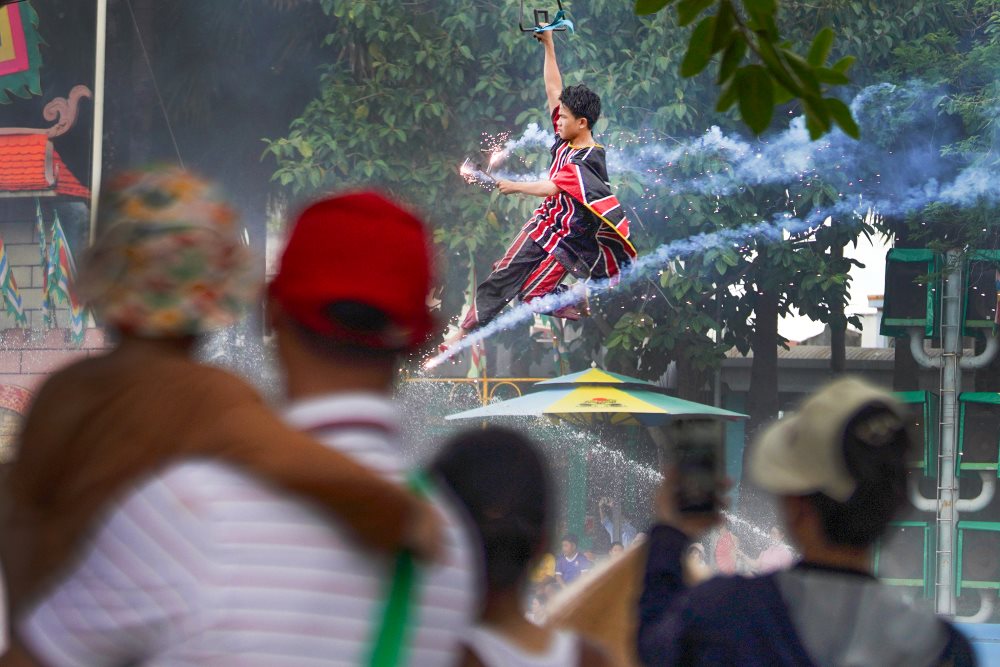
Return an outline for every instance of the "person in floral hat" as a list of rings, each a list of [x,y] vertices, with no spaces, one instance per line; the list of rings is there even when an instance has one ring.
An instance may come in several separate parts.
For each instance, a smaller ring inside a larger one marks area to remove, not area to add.
[[[119,340],[108,354],[79,361],[52,375],[39,390],[26,420],[5,489],[6,511],[0,526],[13,644],[2,664],[139,664],[173,662],[164,654],[184,650],[196,629],[206,632],[219,620],[205,604],[215,553],[206,552],[203,527],[223,506],[212,500],[220,485],[203,485],[204,466],[220,466],[248,473],[311,502],[361,544],[388,552],[407,547],[423,557],[434,557],[442,530],[437,510],[350,458],[283,424],[249,385],[225,371],[200,364],[191,357],[198,337],[234,322],[256,298],[261,285],[233,211],[210,183],[176,167],[130,172],[111,183],[100,210],[98,239],[86,258],[77,288],[89,307]]]

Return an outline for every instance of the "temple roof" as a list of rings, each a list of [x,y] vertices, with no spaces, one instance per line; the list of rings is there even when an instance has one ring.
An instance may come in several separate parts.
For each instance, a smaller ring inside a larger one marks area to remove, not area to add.
[[[89,199],[90,191],[73,175],[54,148],[48,136],[44,134],[0,134],[0,197],[33,196],[48,196],[57,195]]]

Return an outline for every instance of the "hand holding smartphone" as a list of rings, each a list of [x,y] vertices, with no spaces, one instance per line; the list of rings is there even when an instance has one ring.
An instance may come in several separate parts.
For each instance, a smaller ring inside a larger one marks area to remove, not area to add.
[[[672,525],[695,539],[719,523],[724,503],[722,499],[727,483],[724,474],[724,431],[721,423],[707,420],[685,420],[672,423],[666,430],[669,444],[663,466],[665,478],[657,497],[657,513],[660,521]]]
[[[723,454],[724,444],[722,426],[718,421],[700,420],[677,421],[673,429],[674,454],[677,471],[676,504],[677,510],[683,514],[710,514],[719,510],[719,491],[724,481]]]

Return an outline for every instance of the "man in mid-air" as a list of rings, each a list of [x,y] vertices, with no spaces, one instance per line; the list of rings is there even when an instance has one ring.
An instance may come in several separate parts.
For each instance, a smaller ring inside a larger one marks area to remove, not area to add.
[[[568,272],[580,281],[576,300],[555,309],[549,314],[573,320],[589,314],[583,281],[615,278],[637,254],[629,240],[628,221],[611,189],[607,173],[605,149],[593,140],[593,128],[600,115],[601,103],[599,96],[584,85],[563,88],[551,30],[535,33],[545,50],[543,74],[548,103],[557,137],[551,149],[552,160],[547,179],[529,182],[500,180],[497,187],[503,195],[517,193],[544,198],[486,280],[478,286],[473,302],[456,332],[447,339],[446,345],[454,344],[470,332],[487,324],[515,297],[527,302],[568,288],[560,284]]]

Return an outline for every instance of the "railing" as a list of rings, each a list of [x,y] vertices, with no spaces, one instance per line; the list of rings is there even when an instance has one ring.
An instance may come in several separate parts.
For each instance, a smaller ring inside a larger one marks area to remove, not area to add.
[[[498,390],[503,387],[512,387],[519,397],[523,394],[521,384],[533,384],[551,378],[539,377],[524,377],[494,378],[484,376],[477,378],[429,378],[415,377],[405,378],[404,382],[423,383],[435,383],[477,385],[477,394],[483,406],[490,403],[495,397]]]

